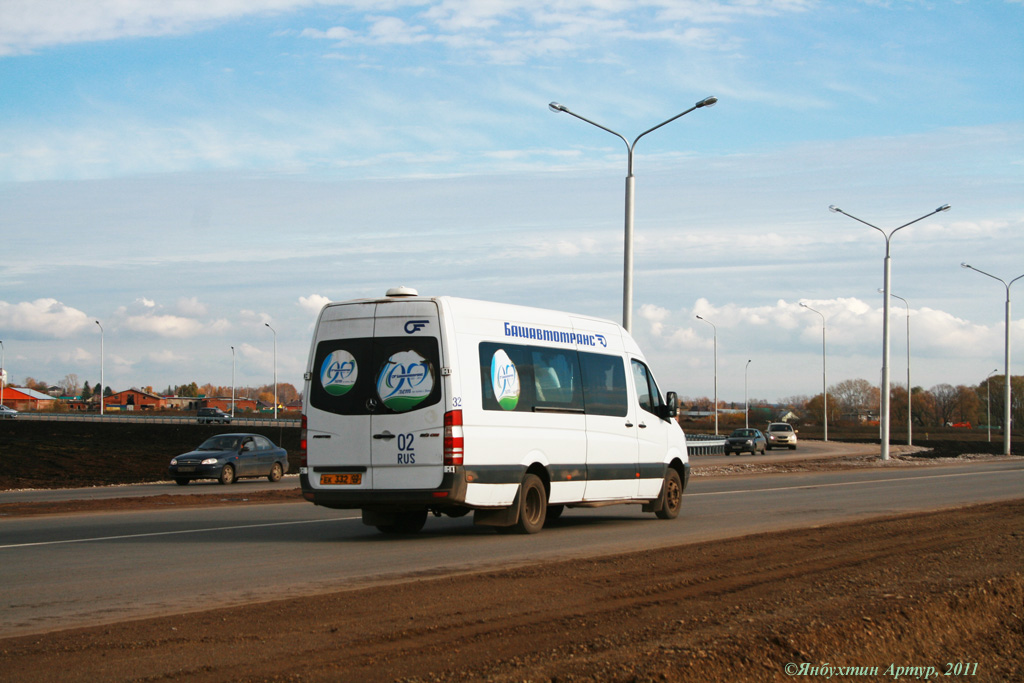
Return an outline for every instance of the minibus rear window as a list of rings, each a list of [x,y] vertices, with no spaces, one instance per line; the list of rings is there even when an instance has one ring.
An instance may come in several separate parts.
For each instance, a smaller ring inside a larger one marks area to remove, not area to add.
[[[314,376],[310,384],[310,403],[314,408],[342,415],[389,414],[408,412],[433,405],[441,401],[441,383],[438,369],[440,365],[437,339],[432,337],[379,337],[324,340],[318,344],[314,361]]]

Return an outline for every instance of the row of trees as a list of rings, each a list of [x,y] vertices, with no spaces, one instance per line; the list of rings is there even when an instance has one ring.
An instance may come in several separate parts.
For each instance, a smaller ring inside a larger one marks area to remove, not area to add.
[[[1004,398],[1005,376],[997,375],[973,385],[960,385],[940,384],[928,389],[914,387],[909,398],[910,418],[915,426],[929,427],[970,422],[972,426],[989,426],[1001,428],[1004,414]],[[807,424],[823,424],[824,406],[827,402],[829,425],[845,421],[856,422],[866,419],[879,419],[880,389],[865,379],[852,379],[829,386],[826,403],[821,393],[814,396],[795,396],[782,399],[771,412],[765,400],[751,400],[751,412],[770,414],[779,410],[787,410],[795,413]],[[906,386],[891,385],[890,414],[893,425],[908,424],[908,394]],[[1024,376],[1012,376],[1011,381],[1011,420],[1016,424],[1024,424]],[[714,403],[710,399],[702,398],[691,401],[684,399],[684,403],[709,410]],[[720,402],[720,408],[729,407]],[[778,415],[773,415],[768,419],[776,419]]]
[[[173,395],[185,397],[196,397],[201,396],[226,398],[232,396],[232,387],[207,383],[200,386],[195,381],[181,385],[169,386],[161,395]],[[261,401],[266,404],[273,404],[274,398],[274,384],[257,387],[234,387],[234,395],[236,399],[248,398]],[[301,394],[291,383],[277,383],[277,399],[280,404],[287,404],[301,399]],[[153,393],[152,387],[147,387],[141,390]]]

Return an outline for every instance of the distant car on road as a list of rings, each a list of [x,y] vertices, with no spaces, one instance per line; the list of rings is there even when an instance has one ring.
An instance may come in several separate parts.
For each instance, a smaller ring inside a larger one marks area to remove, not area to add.
[[[217,435],[206,440],[195,450],[178,456],[171,460],[168,472],[177,484],[184,485],[195,479],[216,479],[222,484],[233,484],[238,478],[266,476],[270,482],[278,482],[289,468],[287,451],[260,434],[236,433]]]
[[[768,449],[770,450],[774,447],[779,447],[788,446],[789,449],[794,450],[797,448],[797,433],[793,426],[784,422],[779,422],[775,423],[770,423],[767,429]]]
[[[210,423],[215,423],[230,424],[232,417],[218,408],[199,408],[197,415],[199,424]]]
[[[0,418],[10,419],[15,417],[18,415],[18,411],[9,407],[5,405],[0,404]]]
[[[767,447],[767,441],[764,435],[759,430],[750,428],[740,428],[733,431],[725,441],[724,449],[725,455],[729,455],[733,452],[738,454],[745,451],[749,451],[753,455],[759,450],[763,455]]]

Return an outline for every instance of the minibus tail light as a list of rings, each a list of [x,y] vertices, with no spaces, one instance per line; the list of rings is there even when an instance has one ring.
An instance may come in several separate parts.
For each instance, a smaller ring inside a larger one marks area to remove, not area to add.
[[[462,466],[464,451],[462,410],[447,411],[444,416],[444,456],[443,463],[447,466]]]

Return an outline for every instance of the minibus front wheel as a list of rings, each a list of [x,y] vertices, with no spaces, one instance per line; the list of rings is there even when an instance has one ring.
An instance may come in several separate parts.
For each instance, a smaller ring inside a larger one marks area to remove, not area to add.
[[[656,516],[660,519],[675,519],[679,514],[681,507],[683,488],[679,473],[673,467],[668,467],[664,478],[662,495],[663,499],[661,507],[656,510]]]

